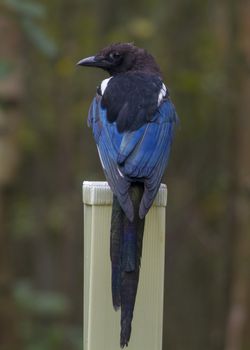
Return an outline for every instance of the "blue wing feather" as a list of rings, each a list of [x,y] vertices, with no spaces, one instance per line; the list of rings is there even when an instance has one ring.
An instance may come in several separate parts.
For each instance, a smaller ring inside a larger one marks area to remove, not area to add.
[[[116,122],[110,123],[107,119],[107,113],[106,109],[101,107],[101,96],[97,95],[93,101],[89,111],[88,123],[92,128],[106,178],[112,190],[117,197],[128,218],[133,220],[133,208],[131,200],[128,194],[128,190],[132,181],[142,181],[144,184],[144,193],[141,201],[139,214],[142,219],[151,206],[159,188],[162,177],[167,164],[169,154],[174,133],[174,126],[177,121],[177,117],[174,106],[169,99],[165,100],[158,109],[151,121],[146,123],[141,127],[134,131],[118,132]]]
[[[146,125],[142,126],[142,127],[135,131],[127,132],[123,134],[122,141],[120,145],[119,150],[117,161],[119,165],[123,165],[121,164],[124,163],[127,158],[134,150],[138,143],[141,139],[145,131],[146,127]]]
[[[106,178],[113,192],[117,197],[121,206],[129,219],[133,220],[133,206],[130,198],[128,192],[131,183],[120,173],[117,163],[117,156],[122,139],[122,135],[117,132],[115,123],[109,123],[107,120],[106,110],[101,107],[101,98],[98,94],[94,99],[89,110],[88,123],[92,128],[95,141],[97,145],[99,155]]]

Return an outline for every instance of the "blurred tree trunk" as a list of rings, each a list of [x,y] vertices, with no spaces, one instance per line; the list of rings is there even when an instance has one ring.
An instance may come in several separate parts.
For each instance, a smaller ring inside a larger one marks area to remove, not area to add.
[[[0,337],[0,346],[1,350],[15,350],[22,349],[20,344],[20,340],[18,334],[18,315],[12,293],[12,281],[13,283],[12,275],[12,271],[10,261],[10,240],[6,228],[5,221],[6,223],[5,198],[4,192],[5,191],[1,190],[0,195],[0,330],[1,328]]]
[[[18,157],[17,142],[17,129],[19,116],[18,105],[21,93],[21,87],[19,71],[16,68],[16,63],[18,59],[18,51],[20,36],[16,27],[15,22],[6,17],[0,16],[0,38],[1,44],[0,51],[1,63],[6,69],[0,82],[0,179],[0,346],[1,350],[13,350],[22,348],[18,332],[18,314],[13,295],[13,274],[11,254],[11,238],[8,231],[8,214],[7,195],[8,189],[12,182],[16,174],[16,169]],[[10,65],[10,71],[6,68]]]
[[[167,232],[168,240],[166,256],[165,321],[165,332],[164,340],[165,348],[177,350],[199,350],[221,350],[224,346],[225,324],[228,306],[228,290],[227,286],[229,253],[226,247],[230,246],[230,238],[227,232],[227,210],[224,206],[227,188],[226,180],[228,172],[229,156],[228,148],[229,120],[226,110],[224,77],[227,48],[225,41],[228,29],[225,14],[224,0],[216,2],[201,2],[193,1],[185,2],[181,1],[169,1],[165,8],[168,13],[168,23],[164,21],[162,32],[167,34],[168,44],[161,43],[163,48],[166,44],[168,55],[166,60],[167,82],[171,87],[173,99],[176,103],[181,121],[181,128],[177,132],[173,149],[175,161],[178,166],[172,179],[173,164],[167,171],[169,190],[173,187],[176,194],[171,197],[167,210]],[[183,151],[188,156],[183,158]],[[178,142],[180,149],[178,153]]]
[[[234,205],[234,214],[233,218],[234,222],[232,228],[234,231],[232,265],[232,272],[231,293],[229,313],[226,338],[225,350],[241,350],[250,349],[250,331],[249,327],[250,315],[250,272],[249,268],[250,260],[250,160],[250,79],[249,71],[250,67],[250,46],[249,42],[250,32],[250,0],[231,1],[231,51],[229,53],[234,61],[233,71],[230,71],[231,81],[231,86],[236,90],[235,95],[239,93],[239,97],[233,101],[234,115],[234,126],[232,142],[232,153],[235,157],[232,159],[234,170],[234,198],[232,198]]]

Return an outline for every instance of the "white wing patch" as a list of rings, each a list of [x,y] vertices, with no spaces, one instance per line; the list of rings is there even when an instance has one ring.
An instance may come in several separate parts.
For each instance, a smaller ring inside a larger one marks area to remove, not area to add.
[[[101,163],[103,169],[105,170],[105,167],[103,161],[101,157],[100,151],[98,145],[97,148],[99,156]]]
[[[111,78],[104,79],[101,83],[100,90],[101,88],[101,94],[103,95],[105,91],[110,80],[111,79],[114,77],[109,77]]]
[[[124,177],[124,176],[118,166],[117,168],[118,172],[123,179]]]
[[[158,106],[160,105],[164,97],[166,97],[167,91],[166,87],[164,83],[162,83],[162,85],[161,89],[159,93],[158,100]]]

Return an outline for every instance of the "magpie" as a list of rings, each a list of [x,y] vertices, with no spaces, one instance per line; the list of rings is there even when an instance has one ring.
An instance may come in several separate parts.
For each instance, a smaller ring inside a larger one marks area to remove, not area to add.
[[[120,344],[121,348],[128,345],[131,333],[131,328],[139,278],[145,217],[152,204],[159,189],[162,177],[167,164],[174,133],[174,129],[178,119],[174,106],[170,99],[169,92],[163,81],[161,71],[153,56],[144,49],[136,47],[133,43],[115,43],[104,48],[94,56],[82,59],[76,64],[83,66],[101,68],[109,74],[108,78],[103,80],[98,88],[88,113],[88,124],[92,129],[103,170],[107,180],[113,193],[113,201],[111,222],[110,253],[112,272],[112,297],[114,310],[121,308],[121,321]]]

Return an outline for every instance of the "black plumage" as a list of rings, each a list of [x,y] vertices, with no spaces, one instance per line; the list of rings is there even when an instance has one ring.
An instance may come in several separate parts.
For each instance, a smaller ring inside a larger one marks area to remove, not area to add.
[[[162,177],[167,164],[177,119],[177,115],[166,88],[162,80],[162,75],[159,68],[152,55],[145,50],[128,43],[120,43],[111,45],[103,49],[96,55],[79,61],[78,65],[101,68],[108,72],[111,77],[102,82],[98,89],[89,111],[88,122],[92,129],[106,178],[114,194],[111,224],[110,253],[112,270],[112,291],[113,305],[116,310],[121,307],[121,328],[120,343],[121,347],[128,346],[139,278],[145,217],[153,202],[159,188]]]
[[[117,122],[117,127],[119,132],[138,130],[145,123],[150,122],[158,106],[158,98],[162,85],[161,79],[155,74],[137,71],[136,72],[130,71],[128,72],[119,74],[110,80],[102,98],[102,107],[107,109],[107,117],[109,122]]]

